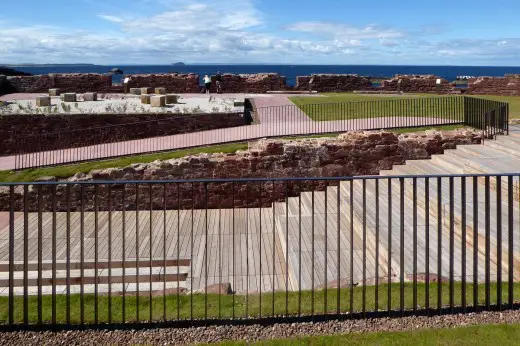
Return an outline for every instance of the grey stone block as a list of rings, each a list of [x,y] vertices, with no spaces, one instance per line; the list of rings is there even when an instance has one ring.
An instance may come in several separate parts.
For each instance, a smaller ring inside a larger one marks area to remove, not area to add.
[[[141,95],[141,89],[139,88],[130,88],[130,94],[137,95]]]
[[[38,96],[36,99],[36,106],[41,107],[46,107],[51,105],[51,97],[49,96]]]
[[[56,88],[52,89],[49,89],[49,96],[60,96],[60,89]]]
[[[88,92],[83,95],[83,100],[86,101],[97,101],[97,93],[95,92]]]
[[[166,104],[166,96],[164,95],[160,95],[156,96],[152,96],[150,100],[152,101],[150,102],[152,107],[164,107]]]
[[[178,100],[179,96],[177,95],[172,94],[168,94],[167,96],[166,94],[166,104],[174,104],[178,103]]]
[[[166,94],[166,88],[160,87],[156,88],[155,89],[155,94],[164,95]]]
[[[66,102],[77,102],[77,98],[76,93],[66,93],[62,95],[63,97],[63,101]]]
[[[150,104],[151,100],[149,99],[151,99],[151,95],[141,95],[141,103],[144,104]]]

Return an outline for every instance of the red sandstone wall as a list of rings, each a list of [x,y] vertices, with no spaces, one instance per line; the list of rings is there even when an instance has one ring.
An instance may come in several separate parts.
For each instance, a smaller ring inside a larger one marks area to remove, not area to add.
[[[400,91],[404,92],[417,93],[434,93],[438,91],[436,81],[439,77],[432,75],[423,75],[419,76],[409,75],[396,75],[395,77],[389,80],[385,80],[382,82],[381,89],[385,91],[398,91],[398,81],[401,80]],[[439,91],[443,93],[447,93],[451,91],[452,87],[448,80],[441,78],[441,83]]]
[[[89,175],[78,174],[68,180],[72,182],[99,180],[166,180],[179,179],[317,177],[335,177],[378,174],[380,170],[389,170],[396,164],[402,164],[411,159],[424,159],[460,144],[480,143],[480,134],[470,131],[461,130],[430,133],[423,135],[397,135],[391,132],[352,132],[341,135],[338,139],[320,139],[301,141],[281,141],[271,140],[259,141],[248,150],[231,155],[219,154],[205,154],[147,164],[134,164],[128,167],[92,171]],[[273,201],[284,200],[286,192],[289,196],[295,196],[301,191],[324,188],[324,183],[302,182],[274,183],[256,184],[227,183],[199,184],[168,184],[166,188],[166,200],[164,200],[164,185],[154,185],[150,195],[149,187],[141,185],[139,189],[139,208],[169,209],[184,208],[217,208],[269,206]],[[114,210],[136,210],[136,185],[116,185],[112,187],[111,204]],[[67,207],[66,187],[60,184],[57,188],[57,211],[65,211]],[[94,186],[84,185],[85,210],[94,210]],[[80,184],[72,186],[71,207],[74,211],[81,206]],[[9,188],[0,188],[0,211],[9,210]],[[100,210],[107,209],[107,186],[99,186],[98,202]],[[50,187],[42,186],[43,210],[51,210]],[[37,188],[29,189],[28,201],[30,211],[37,211]],[[15,210],[23,210],[23,197],[17,188]],[[126,196],[123,202],[123,188]]]
[[[496,95],[515,96],[520,95],[520,78],[514,75],[503,77],[480,77],[468,80],[468,88],[466,93],[471,94],[483,94]]]
[[[265,93],[268,91],[281,91],[291,89],[286,83],[286,77],[271,73],[264,74],[240,74],[242,75],[226,74],[222,74],[222,91],[226,93]],[[211,91],[216,92],[215,76],[211,76],[213,81]]]
[[[63,92],[76,92],[80,93],[87,92],[112,92],[112,78],[110,75],[102,74],[50,74],[48,75],[24,76],[8,77],[7,80],[16,91],[16,92],[33,93],[47,93],[50,88],[59,88]]]
[[[314,78],[312,90],[320,92],[348,92],[356,90],[364,90],[372,87],[371,79],[354,75],[324,74],[318,74],[310,76],[297,76],[297,83],[294,89],[301,90],[309,90],[309,82],[312,76]]]
[[[200,92],[199,81],[199,75],[195,74],[185,74],[171,73],[169,74],[144,74],[126,75],[125,77],[130,79],[128,85],[129,88],[135,88],[150,87],[154,88],[159,87],[164,87],[170,93],[196,93]]]
[[[201,131],[246,125],[242,113],[221,113],[180,115],[169,113],[171,114],[133,114],[129,115],[111,114],[54,114],[0,115],[0,155],[11,155],[17,152],[35,152],[45,150],[51,150],[122,141],[145,138]],[[60,131],[60,137],[54,136],[40,136]],[[98,127],[105,127],[102,131]]]

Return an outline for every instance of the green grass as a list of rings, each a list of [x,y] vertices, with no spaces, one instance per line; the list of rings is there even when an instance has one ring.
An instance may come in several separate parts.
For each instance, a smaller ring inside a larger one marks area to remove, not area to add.
[[[423,94],[391,95],[368,95],[349,93],[332,93],[330,94],[325,94],[325,97],[295,97],[291,98],[292,102],[296,104],[302,111],[315,121],[323,121],[353,119],[385,117],[403,117],[407,116],[416,117],[428,117],[461,119],[463,118],[461,103],[458,96],[443,96]],[[427,100],[422,101],[420,100],[433,97],[438,98],[439,102]],[[386,102],[392,100],[396,102]]]
[[[177,310],[181,319],[192,318],[233,318],[233,306],[236,317],[259,317],[261,308],[261,317],[272,316],[274,307],[274,316],[286,315],[286,292],[275,292],[274,297],[274,306],[272,293],[231,296],[207,295],[207,316],[205,308],[206,297],[202,294],[166,296],[166,319],[171,320],[177,319]],[[301,306],[299,302],[300,296],[298,292],[289,292],[287,296],[287,310],[289,315],[298,315],[299,311],[304,315],[310,315],[313,311],[311,306],[314,300],[314,314],[336,313],[337,301],[337,289],[315,290],[314,295],[309,291],[301,291]],[[108,322],[110,316],[112,322],[123,322],[122,313],[123,300],[121,296],[114,296],[109,300],[107,295],[99,296],[97,310],[94,296],[90,294],[84,297],[85,323],[95,322],[95,310],[98,314],[98,322]],[[135,295],[127,294],[125,305],[126,312],[125,322],[137,321],[137,303]],[[56,295],[56,321],[63,324],[66,320],[66,295]],[[139,300],[139,321],[150,321],[150,300],[148,296],[141,296]],[[80,295],[70,295],[71,323],[80,323]],[[163,316],[163,297],[152,297],[151,303],[152,309],[151,321],[161,320]],[[52,296],[42,296],[43,322],[51,322],[52,310]],[[375,311],[375,286],[367,286],[366,290],[365,311]],[[14,302],[14,322],[23,322],[23,296],[16,296]],[[340,311],[345,312],[350,311],[350,289],[340,289]],[[30,296],[28,305],[29,323],[37,323],[37,296]],[[391,284],[391,308],[397,310],[400,306],[400,284]],[[379,310],[387,310],[388,284],[381,284],[378,289],[379,295]],[[361,312],[363,287],[354,287],[352,311]],[[0,297],[0,323],[8,320],[8,297]],[[413,305],[411,283],[405,283],[405,309],[411,309]],[[437,284],[430,284],[430,308],[437,308]],[[422,309],[425,305],[425,284],[418,284],[418,306]],[[442,284],[442,307],[449,305],[449,284]],[[454,305],[461,305],[461,283],[455,283]],[[473,285],[467,284],[467,305],[473,304]],[[485,294],[484,285],[478,285],[479,304],[485,304]],[[493,283],[490,288],[492,304],[497,301],[497,286]],[[507,301],[508,286],[505,282],[502,286],[502,295],[503,303]],[[515,284],[514,289],[515,298],[520,295],[520,284]],[[327,309],[324,303],[325,293],[327,297]],[[111,312],[108,308],[111,301]]]
[[[337,106],[325,106],[323,113],[319,113],[311,107],[306,105],[316,104],[353,102],[391,100],[403,100],[439,97],[434,94],[406,94],[401,96],[391,95],[358,94],[352,93],[322,93],[323,97],[292,97],[291,100],[303,110],[308,115],[315,120],[340,120],[345,118],[342,116],[338,116]],[[508,102],[510,106],[510,118],[520,118],[520,96],[473,95],[474,97],[504,102]],[[341,108],[345,115],[354,118],[362,118],[366,117],[366,111],[360,106],[351,105],[349,109]],[[409,115],[417,114],[427,116],[439,114],[433,114],[433,108],[426,105],[423,107],[411,109]],[[371,110],[373,117],[394,115],[401,116],[404,114],[396,114],[388,107],[384,107],[379,110]],[[458,97],[456,96],[440,96],[443,97]]]
[[[254,345],[271,346],[297,346],[304,345],[308,346],[371,345],[409,345],[413,346],[418,345],[481,345],[485,346],[490,345],[518,345],[520,337],[520,324],[499,324],[495,325],[484,325],[454,328],[432,329],[403,332],[356,333],[348,335],[323,336],[299,338],[295,339],[275,340],[264,341],[255,343],[237,342],[226,342],[217,344],[223,346]]]
[[[31,169],[20,171],[0,171],[0,182],[28,182],[44,176],[54,176],[60,178],[70,177],[79,172],[86,173],[94,169],[100,169],[118,167],[124,167],[134,163],[145,163],[152,162],[156,160],[165,160],[203,153],[234,153],[238,150],[245,150],[249,147],[247,143],[234,143],[229,144],[200,148],[196,148],[171,152],[156,153],[145,155],[131,156],[101,161],[96,161],[70,165]]]

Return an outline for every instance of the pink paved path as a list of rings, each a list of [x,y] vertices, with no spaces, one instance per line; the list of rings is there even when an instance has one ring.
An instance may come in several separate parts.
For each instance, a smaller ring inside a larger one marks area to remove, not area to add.
[[[10,170],[22,167],[33,167],[107,158],[111,157],[170,150],[202,146],[272,137],[326,133],[367,129],[377,129],[395,127],[425,126],[446,123],[446,119],[436,118],[386,117],[349,120],[314,122],[293,104],[285,95],[274,95],[269,97],[256,98],[255,102],[259,112],[261,124],[183,134],[104,144],[75,148],[27,154],[20,156],[15,166],[15,156],[0,157],[0,170]],[[272,113],[272,108],[261,108],[265,106],[293,106],[282,112],[278,111]]]

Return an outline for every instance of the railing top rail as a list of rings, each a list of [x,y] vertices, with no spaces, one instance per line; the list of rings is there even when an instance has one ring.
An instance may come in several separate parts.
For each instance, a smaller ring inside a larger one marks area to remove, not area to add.
[[[154,180],[103,180],[81,181],[70,182],[64,181],[38,182],[4,182],[0,183],[0,187],[35,185],[45,185],[49,186],[56,185],[111,185],[134,184],[144,185],[151,184],[170,184],[193,183],[250,183],[273,182],[317,181],[338,181],[371,180],[419,179],[452,178],[493,177],[520,177],[520,172],[515,173],[459,174],[443,174],[421,175],[405,175],[383,176],[356,176],[334,177],[316,177],[258,178],[224,179],[204,179]]]

